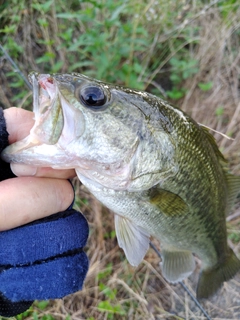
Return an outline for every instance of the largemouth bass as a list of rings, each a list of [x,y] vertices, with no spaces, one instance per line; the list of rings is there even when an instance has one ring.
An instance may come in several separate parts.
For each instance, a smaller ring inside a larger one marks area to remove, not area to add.
[[[240,261],[228,245],[225,218],[240,188],[240,178],[229,174],[226,161],[220,152],[212,136],[185,113],[157,97],[148,93],[112,85],[78,74],[41,74],[31,73],[30,78],[33,85],[35,124],[28,137],[6,148],[2,155],[5,161],[38,166],[50,166],[54,168],[74,168],[80,180],[96,198],[115,213],[115,225],[119,246],[123,248],[127,258],[133,266],[137,266],[143,259],[149,247],[150,235],[160,240],[162,253],[162,274],[170,283],[178,282],[191,274],[195,267],[194,253],[198,255],[202,262],[202,271],[200,275],[197,290],[197,298],[208,298],[220,288],[223,282],[233,277],[240,269]]]

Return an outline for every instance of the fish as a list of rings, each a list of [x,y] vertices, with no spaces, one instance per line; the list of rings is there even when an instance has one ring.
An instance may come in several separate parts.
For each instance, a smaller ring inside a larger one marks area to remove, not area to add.
[[[74,168],[80,181],[101,203],[114,212],[115,228],[119,246],[123,249],[130,264],[138,267],[148,250],[151,237],[155,237],[160,241],[162,257],[161,265],[163,277],[171,283],[182,281],[195,270],[195,254],[199,257],[202,263],[196,293],[198,299],[208,299],[217,292],[224,282],[234,277],[240,271],[240,261],[227,242],[226,218],[240,189],[240,177],[231,174],[226,160],[219,150],[214,138],[206,128],[196,122],[186,113],[158,97],[146,92],[107,83],[77,73],[65,74],[40,74],[33,72],[28,76],[33,86],[33,109],[35,116],[35,124],[26,138],[7,147],[1,155],[5,161],[43,167],[50,167],[60,169]]]

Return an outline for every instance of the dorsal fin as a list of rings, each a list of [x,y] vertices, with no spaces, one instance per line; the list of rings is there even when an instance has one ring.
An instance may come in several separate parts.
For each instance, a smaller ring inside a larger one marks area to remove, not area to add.
[[[206,137],[212,147],[214,151],[214,152],[223,168],[226,169],[227,167],[227,161],[219,149],[215,139],[214,137],[205,126],[200,125],[200,126]]]
[[[228,188],[228,198],[227,209],[227,213],[229,213],[229,212],[232,207],[237,196],[240,192],[240,178],[239,176],[235,176],[231,174],[227,173],[226,176]]]
[[[210,134],[208,129],[205,127],[200,125],[207,138],[213,149],[217,157],[219,162],[223,169],[223,171],[225,175],[228,189],[228,200],[226,213],[228,214],[237,196],[240,192],[240,178],[239,176],[235,176],[229,173],[228,170],[228,163],[219,149],[216,142],[214,137]]]

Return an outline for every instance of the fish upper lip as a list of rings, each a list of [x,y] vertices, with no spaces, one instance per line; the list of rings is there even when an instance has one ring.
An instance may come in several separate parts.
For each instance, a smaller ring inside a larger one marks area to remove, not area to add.
[[[57,86],[56,82],[52,76],[48,74],[34,74],[32,75],[33,85],[33,110],[35,114],[36,119],[38,119],[49,112],[51,112],[51,107],[55,100],[57,96]]]
[[[56,83],[53,77],[49,74],[40,74],[36,72],[33,72],[29,74],[29,79],[32,85],[33,89],[33,111],[35,115],[35,119],[39,119],[49,108],[52,104],[54,99],[56,98],[57,92],[57,88]]]
[[[33,108],[35,119],[35,123],[30,133],[30,137],[34,137],[34,141],[39,141],[39,143],[54,144],[59,138],[61,123],[64,121],[61,117],[62,113],[60,109],[62,108],[59,98],[59,93],[57,81],[56,82],[55,77],[49,74],[39,74],[34,72],[29,75],[29,78],[33,86]],[[60,112],[60,118],[58,117]]]

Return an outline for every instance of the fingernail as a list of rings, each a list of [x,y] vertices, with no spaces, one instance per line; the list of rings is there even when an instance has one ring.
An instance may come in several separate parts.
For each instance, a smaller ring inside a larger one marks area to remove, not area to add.
[[[12,172],[17,176],[31,176],[35,175],[37,171],[37,167],[34,167],[22,164],[11,163],[10,165],[11,167]]]

